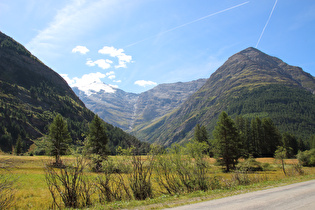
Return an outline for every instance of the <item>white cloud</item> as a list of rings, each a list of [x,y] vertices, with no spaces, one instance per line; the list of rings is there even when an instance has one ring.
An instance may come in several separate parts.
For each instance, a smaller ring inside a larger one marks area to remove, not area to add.
[[[120,80],[113,80],[113,82],[119,83],[123,82]]]
[[[101,54],[107,54],[111,56],[112,57],[116,57],[122,54],[124,54],[123,52],[125,51],[122,49],[117,49],[113,47],[104,46],[103,48],[98,51]]]
[[[134,84],[144,87],[149,86],[153,86],[157,85],[157,83],[152,81],[138,80],[139,81],[135,81]]]
[[[76,46],[76,47],[72,49],[72,53],[74,53],[78,52],[82,54],[85,54],[90,51],[89,50],[87,47],[83,46]]]
[[[86,65],[91,66],[91,67],[97,65],[99,65],[97,66],[103,69],[107,69],[110,68],[112,63],[114,63],[110,60],[108,59],[104,60],[106,59],[99,59],[95,61],[90,60],[92,59],[87,59]]]
[[[101,79],[106,77],[106,74],[103,74],[99,72],[95,73],[92,73],[83,75],[81,78],[76,77],[72,79],[70,79],[69,79],[68,75],[64,74],[62,75],[65,79],[66,80],[68,79],[72,82],[68,84],[72,87],[76,87],[80,90],[84,92],[86,93],[84,94],[90,95],[94,93],[94,92],[98,92],[102,90],[109,93],[113,93],[117,90],[113,89],[119,86],[108,85],[102,82]]]
[[[116,78],[116,76],[114,75],[110,75],[108,78],[112,80]]]
[[[114,71],[109,71],[111,72],[107,72],[106,75],[108,78],[112,80],[116,78]]]
[[[117,57],[119,62],[118,65],[115,66],[115,68],[125,68],[127,67],[126,63],[130,63],[132,60],[132,56],[128,55],[125,54],[123,49],[117,49],[113,47],[105,46],[103,48],[98,51],[101,55],[102,54],[108,55],[112,57]]]
[[[111,72],[107,72],[106,75],[107,76],[115,75],[114,71],[109,71]]]

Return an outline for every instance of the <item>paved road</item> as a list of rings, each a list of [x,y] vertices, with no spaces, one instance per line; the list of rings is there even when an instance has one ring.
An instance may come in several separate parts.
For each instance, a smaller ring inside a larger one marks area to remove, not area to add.
[[[311,180],[306,182],[298,183],[280,187],[264,190],[233,196],[215,200],[188,205],[174,208],[171,210],[186,210],[197,209],[199,210],[204,209],[219,210],[217,209],[240,210],[268,210],[272,209],[283,210],[297,210],[295,209],[304,210],[315,210],[315,180]]]

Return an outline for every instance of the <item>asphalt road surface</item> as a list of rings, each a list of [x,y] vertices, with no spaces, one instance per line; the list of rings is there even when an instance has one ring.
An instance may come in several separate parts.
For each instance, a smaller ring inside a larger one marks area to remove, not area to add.
[[[243,194],[233,196],[220,199],[203,202],[179,207],[173,208],[171,210],[190,210],[195,209],[199,210],[204,209],[219,210],[217,209],[238,210],[266,210],[276,209],[279,210],[294,210],[298,209],[309,210],[315,210],[315,180],[310,180],[312,181],[303,182],[275,188],[264,190]]]

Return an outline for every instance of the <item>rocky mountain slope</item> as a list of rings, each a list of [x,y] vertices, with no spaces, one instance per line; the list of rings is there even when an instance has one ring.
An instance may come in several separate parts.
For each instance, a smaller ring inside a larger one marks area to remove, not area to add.
[[[206,79],[199,79],[199,80],[188,82],[182,82],[167,84],[161,84],[152,89],[140,94],[128,93],[119,89],[111,88],[115,91],[104,91],[108,89],[104,83],[104,90],[97,92],[87,91],[82,91],[75,87],[73,89],[85,104],[90,109],[96,113],[107,122],[123,129],[127,131],[131,131],[137,127],[138,129],[145,126],[146,124],[151,123],[176,109],[194,93],[202,87],[206,81]]]
[[[247,118],[260,117],[270,117],[280,129],[283,132],[289,132],[303,138],[307,138],[311,135],[315,133],[315,78],[298,67],[288,65],[279,59],[268,55],[254,48],[248,48],[232,56],[214,73],[210,77],[202,88],[195,93],[178,109],[172,113],[161,118],[153,123],[135,131],[134,133],[139,139],[168,146],[176,142],[184,142],[193,137],[193,130],[197,123],[205,125],[211,134],[217,120],[218,115],[223,111],[227,111],[230,116],[242,115]]]
[[[71,136],[74,142],[77,140],[83,140],[82,133],[86,132],[88,128],[88,123],[94,118],[94,113],[87,109],[82,101],[76,95],[63,78],[44,64],[29,52],[25,47],[6,35],[0,32],[0,149],[6,152],[10,152],[17,141],[18,136],[22,137],[25,152],[34,140],[48,133],[48,127],[58,112],[68,121],[68,127],[71,132]],[[136,138],[109,124],[106,124],[110,141],[109,146],[113,149],[119,145],[125,147],[135,144],[139,146],[142,145]]]

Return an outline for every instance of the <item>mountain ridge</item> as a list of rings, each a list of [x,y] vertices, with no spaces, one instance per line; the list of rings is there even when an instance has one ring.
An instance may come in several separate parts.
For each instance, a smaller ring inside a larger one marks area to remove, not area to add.
[[[179,106],[191,95],[196,91],[205,83],[206,79],[200,79],[195,81],[160,84],[149,90],[139,94],[126,92],[120,89],[114,88],[115,92],[111,92],[101,91],[88,95],[81,91],[76,87],[73,88],[74,92],[85,102],[86,106],[98,114],[104,120],[127,131],[131,131],[134,127],[143,126],[147,123],[155,120],[170,112]]]
[[[315,85],[315,78],[309,74],[304,72],[301,68],[288,65],[279,59],[268,55],[254,48],[250,47],[230,57],[218,70],[214,72],[203,86],[187,100],[183,104],[182,106],[171,114],[144,128],[133,132],[138,138],[152,143],[153,142],[168,146],[176,142],[185,142],[193,136],[193,130],[197,123],[206,126],[210,133],[214,129],[216,118],[221,111],[228,110],[232,110],[233,104],[237,99],[243,95],[250,94],[259,88],[266,87],[277,89],[269,85],[280,85],[286,87],[290,91],[297,88],[304,91],[308,92],[313,95],[305,96],[310,98],[315,103],[314,95]],[[242,110],[237,113],[230,111],[231,115],[241,114]],[[310,119],[311,123],[315,128],[315,119]],[[310,113],[314,113],[315,109],[309,107]],[[265,117],[271,116],[273,112],[270,111]],[[305,103],[311,106],[306,98]],[[256,111],[258,116],[260,111]],[[278,124],[277,119],[273,119]],[[287,131],[285,128],[281,131]],[[299,103],[295,101],[291,103]],[[280,96],[285,98],[285,95]]]

